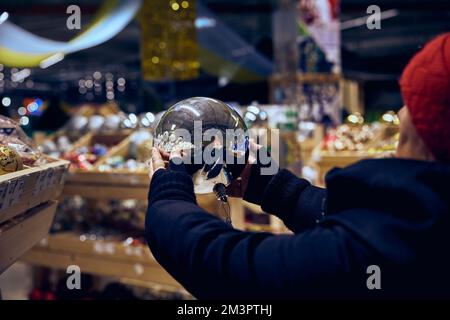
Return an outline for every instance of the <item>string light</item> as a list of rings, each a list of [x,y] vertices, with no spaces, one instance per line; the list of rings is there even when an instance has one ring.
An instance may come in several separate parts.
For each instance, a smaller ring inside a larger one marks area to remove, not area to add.
[[[97,71],[95,72],[94,72],[93,76],[95,80],[97,80],[101,79],[102,75],[101,72]]]
[[[92,80],[89,80],[85,81],[85,86],[88,88],[92,88],[93,86],[93,81]]]
[[[106,98],[109,100],[113,100],[114,98],[114,93],[112,91],[108,91],[106,94]]]
[[[27,111],[25,107],[22,107],[18,108],[18,113],[20,116],[24,116],[25,115]]]
[[[6,107],[10,106],[11,104],[11,99],[8,97],[4,97],[2,100],[2,105]]]
[[[29,118],[26,116],[22,116],[19,121],[21,125],[25,126],[29,124]]]
[[[111,90],[112,89],[114,84],[113,85],[113,81],[106,81],[105,85],[108,90]]]

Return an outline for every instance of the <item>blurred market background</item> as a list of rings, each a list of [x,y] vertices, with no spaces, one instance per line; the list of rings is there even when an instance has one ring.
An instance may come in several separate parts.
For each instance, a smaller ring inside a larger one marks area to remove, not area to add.
[[[441,33],[450,31],[450,2],[446,0],[235,0],[39,0],[0,0],[0,115],[0,138],[5,142],[12,130],[10,117],[34,140],[29,146],[33,155],[65,159],[71,163],[55,217],[49,234],[0,277],[0,286],[4,298],[55,299],[139,298],[144,299],[177,299],[191,297],[152,258],[142,237],[148,186],[146,161],[155,127],[164,110],[182,99],[197,96],[216,98],[227,103],[241,114],[249,128],[260,130],[261,139],[279,152],[281,165],[319,185],[324,185],[324,176],[331,167],[344,166],[364,158],[387,156],[394,152],[398,139],[398,120],[396,113],[403,105],[398,83],[401,72],[411,57],[429,40]],[[255,231],[286,232],[286,228],[276,218],[261,214],[261,208],[234,199],[231,205],[234,227]],[[69,263],[80,265],[83,272],[83,291],[72,292],[65,289],[66,268]],[[201,206],[220,215],[221,208],[212,196],[199,199]],[[369,29],[367,20],[379,9],[380,29]],[[273,143],[269,133],[274,129],[280,129],[280,143]],[[13,262],[0,260],[0,266],[7,267]]]
[[[111,39],[98,45],[66,55],[63,60],[45,69],[35,66],[30,68],[31,74],[16,83],[12,78],[12,73],[23,68],[3,65],[0,87],[2,97],[11,97],[11,105],[2,104],[1,113],[17,117],[17,109],[24,106],[24,98],[39,98],[46,104],[48,109],[69,107],[88,102],[103,103],[107,101],[106,75],[112,74],[114,99],[123,111],[132,112],[158,111],[183,98],[199,95],[213,97],[226,101],[245,105],[255,101],[264,104],[270,102],[269,77],[278,71],[275,61],[276,54],[274,16],[281,6],[277,0],[205,0],[195,2],[198,13],[195,18],[198,47],[191,50],[200,50],[199,69],[195,75],[184,81],[168,74],[149,78],[143,69],[142,59],[152,59],[143,52],[145,46],[159,45],[158,41],[165,37],[153,38],[157,31],[170,27],[171,21],[152,21],[152,17],[159,16],[157,1],[143,4],[149,12],[141,9],[140,13],[151,31],[142,34],[142,21],[137,17],[133,19]],[[369,0],[342,0],[340,16],[341,30],[342,76],[357,82],[364,94],[361,103],[366,111],[375,111],[397,107],[402,104],[397,83],[401,70],[415,51],[430,38],[449,29],[449,2],[444,0],[430,0],[425,4],[419,0],[375,1],[382,11],[395,10],[392,17],[382,20],[382,30],[367,30],[365,22],[351,26],[355,19],[367,17],[366,8],[375,2]],[[58,41],[67,42],[85,29],[99,11],[103,1],[76,1],[81,10],[82,30],[68,30],[66,9],[73,1],[51,1],[15,0],[17,1],[0,1],[0,8],[9,14],[7,21],[37,36]],[[46,116],[31,120],[31,127],[39,129],[55,129],[66,119],[56,116]],[[101,91],[90,90],[88,81],[85,94],[81,85],[83,80],[93,80],[96,72],[101,73]],[[206,50],[220,60],[227,63],[212,65],[205,57]],[[119,91],[117,80],[125,79],[124,89]],[[253,77],[246,79],[244,72],[252,73]],[[177,13],[183,10],[180,0],[180,9],[172,12]]]

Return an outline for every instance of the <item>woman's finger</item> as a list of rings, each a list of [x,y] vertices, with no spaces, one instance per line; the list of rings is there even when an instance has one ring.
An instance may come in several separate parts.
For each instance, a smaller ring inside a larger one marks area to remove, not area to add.
[[[157,148],[152,148],[152,156],[153,172],[154,172],[160,169],[164,169],[165,168],[165,164],[160,153]]]
[[[166,151],[160,148],[158,148],[158,152],[159,151],[161,155],[164,160],[168,160],[170,156],[170,154]]]
[[[149,162],[148,160],[149,173],[149,177],[151,181],[154,172],[153,169],[153,164],[151,160]]]

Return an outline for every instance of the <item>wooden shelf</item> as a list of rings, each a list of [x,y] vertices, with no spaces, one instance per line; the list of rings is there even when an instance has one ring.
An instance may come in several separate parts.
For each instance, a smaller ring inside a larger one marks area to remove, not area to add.
[[[69,172],[66,183],[63,191],[62,196],[73,196],[78,195],[90,199],[96,199],[100,200],[111,199],[135,199],[146,200],[148,196],[149,184],[148,173],[132,173],[134,172],[124,173],[103,172],[95,171],[89,171],[87,172]]]
[[[127,245],[119,241],[107,240],[80,240],[80,236],[72,233],[60,233],[62,234],[51,235],[47,237],[22,257],[22,261],[38,266],[60,269],[66,270],[69,265],[76,265],[80,267],[81,271],[101,276],[108,276],[137,283],[156,283],[176,288],[182,288],[182,286],[165,271],[156,261],[146,245]]]
[[[119,199],[117,200],[134,199],[147,201],[149,189],[149,179],[147,173],[135,173],[131,172],[127,173],[102,172],[96,171],[90,171],[86,172],[69,172],[61,197],[79,196],[93,200],[98,200]],[[219,216],[223,216],[223,211],[214,194],[205,194],[203,195],[197,195],[197,201],[200,206],[207,211]],[[236,200],[230,200],[230,204],[235,207],[239,205]]]
[[[312,152],[312,162],[314,162],[318,170],[318,179],[317,183],[320,187],[325,185],[324,179],[327,172],[336,167],[343,168],[364,159],[377,158],[387,154],[384,152],[371,152],[371,148],[372,148],[387,138],[394,136],[399,130],[398,126],[395,126],[383,124],[372,139],[364,145],[364,149],[359,151],[326,151],[321,149],[322,146],[320,142]]]
[[[49,230],[54,217],[57,205],[57,202],[53,201],[49,201],[48,203],[42,204],[22,214],[17,216],[12,220],[6,222],[0,225],[0,274],[4,271],[47,234]]]

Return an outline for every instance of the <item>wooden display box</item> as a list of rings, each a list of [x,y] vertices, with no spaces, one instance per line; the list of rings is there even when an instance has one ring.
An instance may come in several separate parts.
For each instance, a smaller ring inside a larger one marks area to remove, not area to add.
[[[84,135],[79,132],[67,131],[65,131],[61,130],[51,134],[47,134],[44,132],[34,132],[33,137],[34,142],[38,145],[41,145],[44,141],[49,140],[50,140],[56,143],[59,138],[63,136],[67,137],[68,139],[71,143],[75,143]]]
[[[359,161],[366,158],[370,158],[370,155],[364,151],[360,152],[345,151],[341,152],[330,153],[328,152],[324,154],[317,156],[316,150],[313,153],[313,160],[315,163],[318,170],[318,179],[317,184],[320,186],[325,186],[325,175],[332,169],[336,167],[343,168]]]
[[[76,148],[88,145],[94,141],[104,143],[108,139],[110,143],[116,143],[105,156],[101,157],[94,165],[94,169],[90,171],[72,170],[69,174],[63,195],[66,196],[72,196],[77,195],[92,199],[147,199],[149,184],[148,172],[132,172],[124,170],[108,171],[98,171],[99,166],[105,163],[107,159],[116,155],[124,155],[129,146],[130,141],[130,137],[121,134],[107,135],[94,135],[90,134],[82,138],[77,144]]]
[[[364,146],[364,149],[360,151],[342,151],[330,152],[321,150],[321,144],[318,145],[313,152],[312,160],[315,163],[318,170],[318,179],[317,184],[321,186],[325,185],[324,179],[327,172],[336,167],[342,168],[350,165],[364,159],[371,158],[375,158],[381,155],[373,152],[369,152],[370,149],[385,139],[394,135],[398,132],[398,127],[390,125],[383,125],[372,140]]]
[[[93,146],[97,143],[105,145],[110,148],[106,154],[98,159],[94,164],[94,167],[99,162],[105,161],[105,159],[109,158],[111,153],[114,153],[116,148],[129,136],[129,132],[118,132],[114,133],[88,133],[81,137],[73,146],[71,152],[83,147]],[[84,173],[86,171],[71,167],[70,172],[79,172]]]
[[[50,201],[40,205],[0,225],[0,274],[4,271],[47,234],[53,220],[58,202]]]
[[[48,158],[49,163],[42,165],[29,168],[0,176],[0,223],[8,220],[42,203],[58,198],[62,191],[69,165],[69,161]]]
[[[384,149],[384,143],[393,139],[399,132],[399,126],[395,125],[385,125],[380,133],[368,146],[367,150],[369,154],[373,155],[373,157],[379,157],[391,153],[395,151],[395,146],[390,144],[388,148]]]

